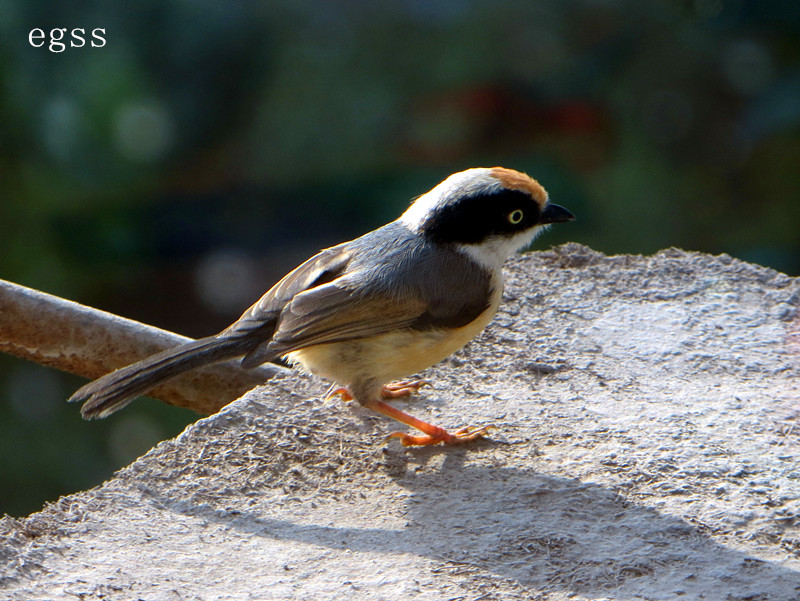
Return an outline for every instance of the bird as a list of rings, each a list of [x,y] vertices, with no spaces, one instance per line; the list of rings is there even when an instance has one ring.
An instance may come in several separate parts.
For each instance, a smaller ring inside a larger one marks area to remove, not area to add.
[[[422,434],[394,432],[388,438],[398,438],[402,446],[452,445],[482,439],[493,426],[470,426],[451,431],[409,415],[385,401],[416,393],[428,381],[407,379],[453,354],[482,332],[496,314],[503,295],[503,261],[530,244],[537,235],[552,224],[575,220],[572,212],[550,201],[544,186],[524,172],[502,167],[472,168],[452,174],[428,192],[417,197],[399,218],[357,238],[320,251],[282,278],[232,324],[219,333],[171,348],[108,374],[79,388],[68,401],[85,401],[80,412],[87,419],[107,417],[163,381],[200,366],[240,357],[243,368],[281,360],[333,383],[329,396],[338,395],[413,428]]]

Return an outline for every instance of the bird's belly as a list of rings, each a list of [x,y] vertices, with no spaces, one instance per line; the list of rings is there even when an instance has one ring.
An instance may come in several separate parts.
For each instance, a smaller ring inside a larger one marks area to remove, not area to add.
[[[368,381],[383,384],[421,371],[445,358],[464,346],[487,326],[496,312],[495,303],[472,322],[463,327],[452,330],[437,329],[424,331],[412,330],[401,330],[376,336],[340,342],[317,345],[291,352],[286,356],[290,362],[299,364],[308,371],[344,386],[350,386]]]

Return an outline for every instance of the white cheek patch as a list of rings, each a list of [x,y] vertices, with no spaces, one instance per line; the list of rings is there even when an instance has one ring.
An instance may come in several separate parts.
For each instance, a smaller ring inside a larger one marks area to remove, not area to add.
[[[493,236],[478,244],[461,244],[457,246],[458,250],[465,253],[482,265],[492,269],[499,269],[507,258],[511,256],[516,252],[530,245],[537,236],[547,228],[547,226],[537,226],[510,237],[502,236]]]

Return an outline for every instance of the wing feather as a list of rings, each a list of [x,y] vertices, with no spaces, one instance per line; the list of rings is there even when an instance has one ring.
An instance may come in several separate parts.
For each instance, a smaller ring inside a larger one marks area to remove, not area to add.
[[[282,278],[255,303],[234,323],[221,333],[221,335],[244,336],[258,336],[268,341],[274,332],[278,318],[287,305],[299,294],[307,290],[334,280],[344,273],[353,254],[347,251],[345,243],[322,251],[309,259]]]
[[[399,328],[411,327],[426,309],[423,299],[408,296],[404,298],[378,293],[362,296],[349,289],[346,281],[335,281],[306,291],[296,296],[287,306],[280,316],[277,329],[268,348],[281,354],[309,346],[383,334]]]
[[[461,251],[428,245],[406,230],[384,233],[390,224],[357,240],[325,250],[307,261],[281,280],[244,314],[229,330],[254,336],[262,342],[243,358],[243,366],[251,367],[305,347],[384,334],[397,329],[457,328],[474,320],[488,307],[492,294],[492,276]],[[371,238],[380,236],[392,239],[391,245]]]

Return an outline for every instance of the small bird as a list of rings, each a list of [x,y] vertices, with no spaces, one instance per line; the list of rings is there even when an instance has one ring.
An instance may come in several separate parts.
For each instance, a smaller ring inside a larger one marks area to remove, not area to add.
[[[220,333],[167,350],[106,375],[80,388],[68,401],[85,401],[81,411],[85,419],[106,417],[165,380],[203,365],[241,356],[245,368],[281,358],[339,386],[332,392],[421,431],[423,435],[392,433],[404,446],[463,443],[483,437],[491,426],[462,428],[452,432],[418,419],[388,404],[384,400],[410,395],[428,382],[420,380],[394,381],[417,373],[454,353],[481,332],[493,318],[500,304],[503,287],[502,265],[505,259],[528,245],[549,224],[575,220],[569,210],[550,202],[546,190],[530,176],[508,168],[472,168],[452,175],[425,194],[418,197],[398,219],[356,239],[321,251],[282,278],[234,323]]]

